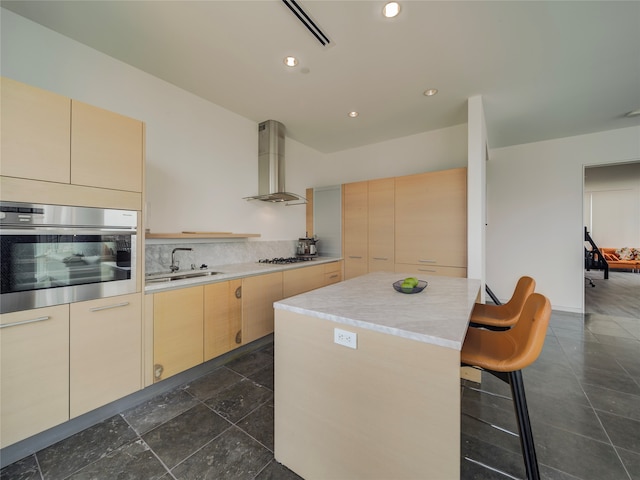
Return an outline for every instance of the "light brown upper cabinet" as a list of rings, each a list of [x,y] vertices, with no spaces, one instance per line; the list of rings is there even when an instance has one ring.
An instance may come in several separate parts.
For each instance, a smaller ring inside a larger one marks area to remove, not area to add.
[[[372,180],[368,182],[368,271],[394,271],[394,262],[395,254],[394,250],[395,202],[395,182],[393,178],[383,178],[385,179]]]
[[[1,92],[1,146],[2,162],[0,173],[3,177],[9,177],[141,193],[143,184],[144,150],[144,124],[140,121],[6,78],[2,77]]]
[[[343,249],[345,280],[368,273],[368,182],[364,181],[346,184],[343,187]]]
[[[1,117],[1,152],[0,175],[10,177],[28,178],[45,181],[65,183],[70,183],[70,145],[71,99],[3,77],[2,76],[0,85],[1,99],[0,107]]]
[[[71,184],[81,185],[120,190],[142,192],[143,144],[143,124],[139,121],[96,107],[73,100],[72,105],[71,132]]]
[[[404,265],[411,266],[411,271],[452,274],[456,276],[466,276],[467,255],[466,214],[466,168],[460,168],[395,178],[395,255],[396,271],[402,271]],[[439,273],[437,267],[450,267],[464,269],[460,271],[444,269]]]
[[[344,246],[345,280],[374,271],[394,271],[394,193],[395,187],[394,178],[381,179],[345,184],[343,190]]]

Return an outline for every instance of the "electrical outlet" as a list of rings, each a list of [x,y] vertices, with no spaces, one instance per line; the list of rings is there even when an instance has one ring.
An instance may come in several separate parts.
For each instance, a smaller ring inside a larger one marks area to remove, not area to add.
[[[334,343],[348,347],[353,349],[357,349],[357,333],[351,332],[336,328],[334,328]]]

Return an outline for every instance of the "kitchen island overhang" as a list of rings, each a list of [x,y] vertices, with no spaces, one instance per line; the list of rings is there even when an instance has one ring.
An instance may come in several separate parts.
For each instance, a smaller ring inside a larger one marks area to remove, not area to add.
[[[393,290],[392,283],[403,277],[402,273],[376,272],[275,303],[275,458],[304,478],[459,478],[460,426],[460,353],[471,311],[480,291],[480,280],[439,277],[424,277],[430,285],[420,294],[402,294]],[[356,335],[356,349],[333,342],[336,328]]]

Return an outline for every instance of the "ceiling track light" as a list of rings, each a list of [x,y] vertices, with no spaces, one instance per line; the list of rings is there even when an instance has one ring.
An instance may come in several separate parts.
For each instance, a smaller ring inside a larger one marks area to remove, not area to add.
[[[326,46],[331,43],[329,39],[311,19],[295,0],[282,0],[282,1],[298,19],[314,36],[321,44],[322,46]]]

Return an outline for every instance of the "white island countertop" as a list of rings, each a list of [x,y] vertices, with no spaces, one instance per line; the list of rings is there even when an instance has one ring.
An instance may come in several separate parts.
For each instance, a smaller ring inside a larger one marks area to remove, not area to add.
[[[471,312],[480,292],[481,282],[475,279],[444,277],[440,276],[420,276],[419,279],[427,281],[428,285],[422,292],[414,294],[406,294],[398,292],[393,288],[393,282],[415,275],[410,274],[383,272],[375,272],[273,303],[275,309],[285,310],[332,321],[453,349],[460,351],[465,337]]]

